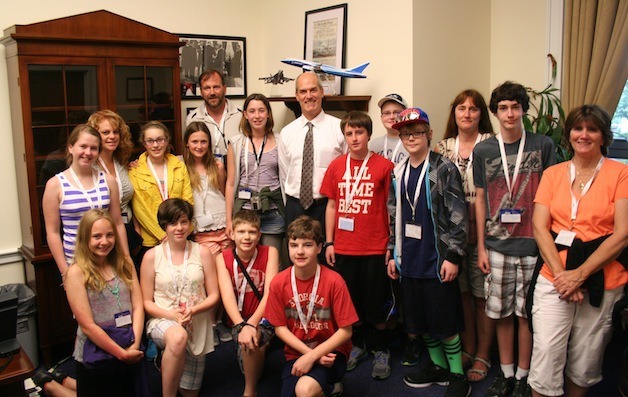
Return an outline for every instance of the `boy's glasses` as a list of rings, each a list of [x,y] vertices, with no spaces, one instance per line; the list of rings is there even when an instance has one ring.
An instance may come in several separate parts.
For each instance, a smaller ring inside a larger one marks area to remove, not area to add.
[[[385,111],[387,112],[382,112],[381,115],[383,117],[387,117],[394,116],[395,118],[399,115],[400,111]]]
[[[407,140],[411,137],[414,139],[418,139],[422,136],[428,133],[428,130],[424,130],[426,131],[418,131],[412,132],[400,133],[399,135],[402,140]]]

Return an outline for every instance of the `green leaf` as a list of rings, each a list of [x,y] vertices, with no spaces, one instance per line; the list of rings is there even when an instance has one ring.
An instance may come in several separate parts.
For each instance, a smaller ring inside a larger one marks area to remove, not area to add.
[[[532,121],[531,121],[529,116],[527,115],[526,114],[523,118],[523,122],[524,128],[526,131],[531,131],[535,132],[532,126]]]
[[[536,120],[538,121],[537,126],[537,133],[545,135],[549,130],[549,125],[547,121],[547,117],[540,117]]]

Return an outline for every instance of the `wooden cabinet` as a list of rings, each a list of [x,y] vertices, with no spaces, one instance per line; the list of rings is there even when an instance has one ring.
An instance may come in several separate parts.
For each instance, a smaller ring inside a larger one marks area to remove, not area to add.
[[[9,84],[13,135],[23,244],[21,250],[26,262],[27,281],[37,293],[39,341],[46,364],[50,364],[53,346],[73,341],[76,324],[72,319],[56,266],[48,250],[41,206],[41,200],[47,180],[65,168],[65,153],[67,138],[75,125],[86,122],[92,112],[102,109],[110,109],[119,113],[130,126],[135,144],[139,152],[138,134],[141,124],[149,120],[160,120],[172,131],[175,149],[180,150],[182,137],[181,128],[179,77],[179,36],[102,10],[29,25],[16,25],[5,30],[1,43],[5,46]]]

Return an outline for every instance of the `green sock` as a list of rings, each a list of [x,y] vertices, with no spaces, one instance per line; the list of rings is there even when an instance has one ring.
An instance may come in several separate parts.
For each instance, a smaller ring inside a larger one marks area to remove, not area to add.
[[[461,340],[458,334],[455,337],[448,341],[444,340],[442,341],[444,353],[446,356],[448,361],[449,367],[451,373],[459,374],[463,375],[462,354],[462,349]]]
[[[423,334],[422,337],[425,342],[427,348],[431,359],[434,364],[442,368],[448,369],[447,359],[444,352],[441,340],[435,339],[427,334]]]

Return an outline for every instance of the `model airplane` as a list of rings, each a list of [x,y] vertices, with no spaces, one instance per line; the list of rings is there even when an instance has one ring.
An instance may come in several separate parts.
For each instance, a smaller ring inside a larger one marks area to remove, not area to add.
[[[285,77],[283,73],[283,70],[277,70],[279,71],[275,74],[268,77],[260,77],[259,80],[264,80],[265,84],[274,84],[272,85],[282,84],[286,82],[292,81],[294,80],[293,78]]]
[[[346,69],[311,61],[296,59],[287,58],[280,61],[293,66],[301,67],[303,70],[312,71],[318,73],[350,78],[365,78],[368,77],[361,72],[371,63],[367,62],[351,69]]]

